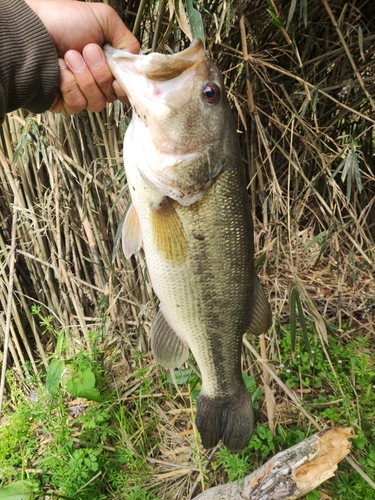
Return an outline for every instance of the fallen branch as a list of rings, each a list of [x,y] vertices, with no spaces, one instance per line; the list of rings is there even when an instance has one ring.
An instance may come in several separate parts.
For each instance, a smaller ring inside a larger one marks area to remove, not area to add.
[[[352,433],[352,429],[335,427],[326,429],[308,438],[294,446],[277,454],[261,467],[246,477],[240,482],[236,482],[211,488],[197,496],[195,500],[291,500],[299,498],[316,488],[320,484],[333,476],[337,468],[337,463],[344,459],[350,450],[351,442],[347,439],[355,437]]]

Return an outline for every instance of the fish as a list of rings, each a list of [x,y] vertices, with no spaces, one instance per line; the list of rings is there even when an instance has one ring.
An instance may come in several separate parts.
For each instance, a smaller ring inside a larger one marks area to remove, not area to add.
[[[116,80],[126,93],[132,106],[132,117],[125,134],[123,153],[131,203],[124,220],[122,242],[125,255],[128,259],[143,247],[146,262],[153,289],[160,302],[159,308],[150,330],[151,350],[157,363],[169,369],[179,368],[186,362],[191,351],[199,368],[202,381],[195,419],[204,449],[214,448],[220,441],[231,451],[236,452],[246,447],[254,431],[254,415],[251,396],[243,380],[241,363],[242,339],[246,331],[258,335],[268,330],[272,321],[271,309],[254,267],[253,224],[238,136],[220,71],[207,55],[201,39],[194,39],[189,47],[175,54],[148,53],[136,55],[105,45],[104,50],[108,64]]]

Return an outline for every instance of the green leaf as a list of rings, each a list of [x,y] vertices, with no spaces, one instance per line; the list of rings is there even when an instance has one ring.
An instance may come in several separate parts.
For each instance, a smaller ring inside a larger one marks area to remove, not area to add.
[[[259,426],[257,430],[258,432],[259,437],[264,440],[267,439],[267,429],[263,426]]]
[[[341,170],[345,164],[346,160],[346,158],[344,158],[339,164],[338,166],[332,174],[328,180],[328,184],[332,179],[334,179],[336,176]]]
[[[291,3],[288,15],[286,26],[286,30],[288,30],[291,24],[295,10],[296,6],[296,0],[292,0]]]
[[[307,0],[300,0],[300,23],[302,19],[305,27],[307,26]]]
[[[346,158],[344,167],[342,172],[341,179],[344,183],[346,179],[347,185],[347,192],[346,194],[347,198],[348,203],[350,199],[351,188],[352,184],[352,178],[354,170],[354,163],[356,160],[356,156],[352,149],[350,150]]]
[[[55,353],[60,355],[62,354],[65,337],[65,333],[62,329],[58,335],[56,346]]]
[[[308,353],[310,360],[311,364],[313,364],[313,357],[312,355],[310,343],[308,337],[307,328],[304,315],[302,306],[299,295],[297,293],[296,295],[296,300],[299,317],[301,325],[302,333],[303,338],[306,350]]]
[[[83,372],[79,371],[78,377],[70,379],[67,384],[67,390],[72,396],[79,397],[98,402],[103,401],[98,391],[95,386],[96,382],[94,374],[90,368],[88,368]]]
[[[330,237],[335,230],[335,226],[331,226],[325,233],[325,234],[324,238],[320,247],[319,254],[316,260],[313,265],[313,270],[315,270],[325,249],[327,245],[327,243]]]
[[[34,486],[31,482],[27,481],[18,481],[3,488],[0,488],[0,500],[19,500],[28,499],[34,492]]]
[[[296,296],[298,292],[297,291],[295,287],[294,287],[291,293],[290,300],[290,328],[291,348],[292,352],[295,352],[296,344]]]
[[[316,376],[314,379],[314,388],[321,388],[323,386],[323,382],[321,378]]]
[[[246,373],[242,372],[242,377],[245,384],[247,388],[250,392],[254,392],[256,389],[256,382],[250,377]]]
[[[63,371],[65,367],[64,361],[57,359],[53,359],[49,366],[47,373],[46,380],[47,391],[52,395],[56,393],[59,387],[60,382]]]
[[[357,185],[359,193],[362,191],[363,187],[360,169],[359,166],[358,156],[356,152],[355,151],[353,152],[354,158],[353,162],[354,166],[354,175]]]
[[[28,141],[32,140],[30,136],[29,131],[32,122],[32,118],[30,116],[26,118],[24,127],[22,128],[22,132],[15,150],[13,162],[16,163],[19,158],[21,153],[23,153],[22,157],[25,164],[27,164],[29,159],[28,148]]]
[[[189,21],[193,38],[200,38],[205,46],[205,39],[202,18],[201,14],[193,7],[193,0],[186,0],[186,4],[187,14]]]
[[[305,252],[312,246],[320,240],[326,236],[326,231],[322,231],[316,236],[308,243],[302,248],[302,251]]]
[[[266,9],[270,16],[271,16],[272,22],[276,27],[281,28],[282,26],[282,24],[280,20],[277,16],[275,12],[274,12],[270,9]]]
[[[191,368],[187,368],[183,369],[175,370],[174,375],[175,373],[175,380],[178,385],[183,385],[187,383],[195,373],[194,372]],[[171,377],[168,377],[167,382],[173,384],[174,382]]]
[[[306,497],[306,500],[319,500],[320,496],[318,491],[316,490],[312,490],[314,491],[309,492]]]

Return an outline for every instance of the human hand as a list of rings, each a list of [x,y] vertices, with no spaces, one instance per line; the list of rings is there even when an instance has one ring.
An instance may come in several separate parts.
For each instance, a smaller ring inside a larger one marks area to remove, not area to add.
[[[92,111],[100,111],[105,108],[106,103],[118,99],[126,102],[126,96],[114,79],[101,48],[104,43],[109,43],[114,47],[134,53],[138,53],[140,48],[137,40],[123,23],[115,10],[105,4],[99,3],[89,3],[70,0],[25,0],[42,21],[53,41],[59,58],[60,72],[60,83],[55,102],[51,108],[52,112],[61,112],[67,114],[79,112],[85,109]]]

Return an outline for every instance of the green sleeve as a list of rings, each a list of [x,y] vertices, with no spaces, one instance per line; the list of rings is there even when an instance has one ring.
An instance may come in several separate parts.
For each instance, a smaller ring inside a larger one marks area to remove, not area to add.
[[[22,107],[36,113],[47,110],[52,106],[59,83],[59,74],[58,57],[52,40],[40,19],[23,0],[0,0],[0,124],[3,120],[5,113]]]

